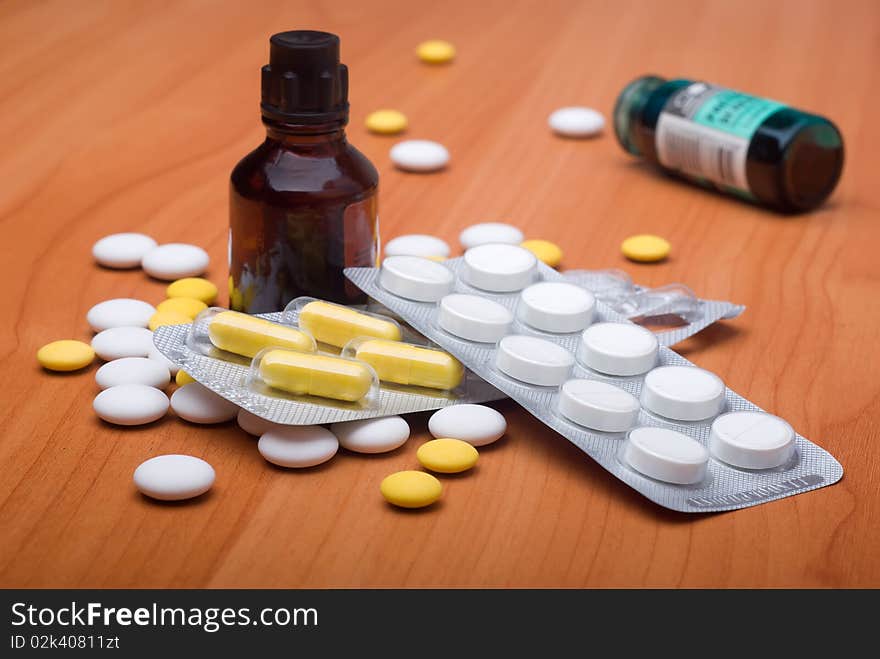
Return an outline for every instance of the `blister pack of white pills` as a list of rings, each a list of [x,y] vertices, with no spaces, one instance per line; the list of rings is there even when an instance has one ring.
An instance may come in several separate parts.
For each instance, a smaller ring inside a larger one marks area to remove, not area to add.
[[[651,326],[673,325],[670,329],[654,331],[661,345],[671,346],[697,333],[719,320],[736,318],[745,311],[745,306],[725,301],[701,299],[687,286],[676,283],[654,288],[637,285],[626,272],[616,269],[601,270],[567,270],[562,273],[565,279],[592,292],[597,299],[621,315],[636,323]]]
[[[279,424],[294,425],[322,424],[438,409],[454,404],[483,402],[504,398],[504,394],[463,367],[459,361],[443,350],[426,344],[425,338],[386,316],[310,298],[299,298],[291,302],[284,312],[252,315],[215,307],[202,312],[191,325],[159,326],[152,339],[160,352],[200,383],[257,416]]]
[[[842,467],[829,453],[796,433],[786,421],[765,412],[726,387],[719,376],[697,367],[657,341],[655,334],[623,317],[518,246],[494,244],[471,248],[464,256],[441,263],[410,256],[388,257],[379,268],[349,268],[345,273],[353,283],[581,449],[610,472],[654,502],[671,509],[688,512],[709,512],[742,508],[826,486],[842,478]]]

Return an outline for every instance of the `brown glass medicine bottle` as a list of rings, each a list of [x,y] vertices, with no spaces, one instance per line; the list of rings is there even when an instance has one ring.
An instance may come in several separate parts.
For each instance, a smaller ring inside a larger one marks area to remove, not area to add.
[[[347,141],[344,130],[348,120],[348,72],[339,59],[339,38],[334,34],[312,31],[290,31],[273,35],[270,40],[270,63],[262,68],[262,120],[268,133],[264,142],[239,162],[231,174],[229,255],[231,308],[253,314],[281,310],[291,299],[305,295],[347,304],[364,302],[363,294],[345,279],[343,269],[352,266],[375,266],[378,248],[377,171],[367,158]]]

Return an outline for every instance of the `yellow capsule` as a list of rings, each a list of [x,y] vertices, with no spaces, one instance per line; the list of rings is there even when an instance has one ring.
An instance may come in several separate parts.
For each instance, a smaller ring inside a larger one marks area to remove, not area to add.
[[[174,281],[167,287],[166,292],[167,297],[172,298],[182,297],[200,300],[207,305],[211,305],[216,299],[218,294],[218,290],[216,285],[206,279],[194,277],[190,277]]]
[[[64,372],[78,370],[87,366],[94,360],[95,352],[89,344],[75,340],[57,340],[41,347],[37,353],[37,360],[42,367],[48,370]]]
[[[641,262],[656,262],[664,259],[669,255],[671,248],[670,243],[659,236],[647,234],[633,235],[622,242],[621,247],[622,254],[631,260]]]
[[[533,239],[522,242],[520,246],[530,251],[541,261],[547,265],[555,268],[561,263],[563,256],[563,252],[559,246],[547,240]]]
[[[299,312],[299,327],[312,334],[316,341],[341,348],[352,339],[359,336],[367,336],[396,341],[401,339],[400,327],[390,320],[383,320],[343,306],[317,300],[306,304]]]
[[[349,359],[287,350],[276,350],[272,349],[262,355],[258,368],[260,377],[268,386],[298,395],[310,395],[352,402],[360,400],[368,394],[373,384],[373,376],[369,368],[363,364]]]
[[[365,118],[365,124],[368,130],[374,133],[390,135],[397,134],[403,131],[407,128],[408,122],[406,116],[397,110],[384,109],[372,112]]]
[[[193,319],[201,312],[207,309],[207,305],[199,299],[179,297],[177,298],[170,298],[165,300],[157,305],[157,310],[161,312],[175,312]]]
[[[429,40],[419,44],[416,49],[416,53],[419,59],[426,63],[435,64],[447,63],[454,59],[456,52],[454,45],[444,40]]]
[[[472,468],[477,462],[479,455],[476,449],[470,444],[462,440],[447,438],[439,438],[422,444],[417,451],[417,458],[423,467],[438,473],[459,473]]]
[[[175,381],[176,385],[181,386],[195,382],[197,381],[183,370],[178,370],[178,371],[175,377]]]
[[[427,506],[438,500],[442,493],[442,485],[436,477],[421,471],[399,471],[386,477],[380,484],[380,492],[388,502],[400,507],[409,508],[418,508]]]
[[[280,347],[309,352],[315,351],[314,341],[307,334],[294,328],[269,321],[265,319],[234,311],[222,311],[212,318],[208,325],[208,333],[211,343],[219,349],[247,357],[253,357],[261,350],[268,347]]]
[[[369,339],[358,344],[355,350],[355,357],[373,367],[380,380],[387,382],[445,390],[453,389],[460,384],[464,373],[464,368],[459,361],[444,351],[416,346],[404,343],[379,339]]]
[[[159,310],[151,316],[148,322],[148,327],[152,332],[162,326],[171,325],[188,324],[192,323],[192,318],[176,311],[165,311]]]

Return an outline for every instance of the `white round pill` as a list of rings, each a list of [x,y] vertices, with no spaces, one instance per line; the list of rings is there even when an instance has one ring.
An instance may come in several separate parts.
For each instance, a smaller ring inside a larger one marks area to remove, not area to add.
[[[469,226],[460,233],[459,240],[465,250],[481,245],[492,243],[499,243],[515,245],[520,245],[524,240],[524,235],[521,230],[511,224],[496,222],[486,222]]]
[[[395,166],[403,170],[415,172],[430,172],[442,169],[448,164],[450,157],[448,150],[442,145],[436,142],[427,140],[407,140],[395,144],[390,151],[390,157]]]
[[[596,303],[594,296],[588,291],[576,285],[560,282],[541,282],[527,287],[521,292],[517,310],[518,317],[526,324],[536,329],[548,332],[559,333],[573,332],[582,330],[592,322]]]
[[[486,406],[474,404],[459,404],[440,409],[430,417],[428,424],[429,432],[436,438],[452,438],[467,442],[476,447],[483,446],[494,442],[503,436],[507,429],[507,424],[503,415],[496,410]]]
[[[630,393],[616,386],[602,382],[585,379],[573,379],[565,382],[560,389],[558,409],[560,414],[573,422],[586,427],[606,432],[625,432],[636,424],[640,409],[639,401]]]
[[[647,372],[655,366],[659,349],[658,341],[654,333],[643,327],[630,323],[605,322],[593,324],[582,333],[577,352],[578,359],[586,366],[601,373],[620,376],[631,376]]]
[[[551,114],[548,119],[548,125],[555,133],[567,137],[574,137],[578,138],[589,137],[599,134],[604,127],[605,121],[603,115],[594,109],[583,107],[573,106],[558,109]]]
[[[717,414],[723,409],[725,387],[720,378],[711,372],[696,367],[686,366],[663,366],[652,370],[645,377],[641,397],[641,404],[650,411],[671,419],[687,421],[704,420]]]
[[[421,257],[411,256],[393,256],[387,258],[382,262],[379,278],[380,285],[393,294],[411,300],[422,302],[436,302],[452,290],[454,282],[454,276],[448,268],[441,264]]]
[[[495,363],[499,370],[509,376],[521,381],[540,386],[558,386],[566,380],[574,363],[574,358],[566,349],[550,341],[525,335],[510,335],[502,338],[498,345]]]
[[[743,411],[724,414],[715,419],[711,428],[709,440],[709,450],[717,459],[734,466],[747,469],[769,469],[784,465],[791,459],[795,448],[795,433],[791,426],[781,418],[762,412]]]
[[[239,427],[250,435],[258,437],[271,430],[279,428],[284,428],[283,424],[278,424],[258,416],[241,407],[238,411],[236,419]]]
[[[517,291],[531,284],[537,268],[537,260],[533,253],[521,247],[505,244],[485,244],[468,249],[464,256],[463,279],[472,286],[489,292],[510,292]]]
[[[233,419],[237,414],[239,407],[198,382],[191,382],[177,389],[171,396],[171,407],[176,414],[183,419],[192,423],[207,424],[221,423]]]
[[[177,364],[169,359],[154,345],[153,345],[148,354],[148,358],[164,365],[169,371],[172,377],[176,375],[180,368]]]
[[[215,481],[215,471],[207,461],[188,455],[171,454],[154,457],[144,462],[135,469],[133,480],[138,490],[145,495],[158,500],[173,501],[194,498],[208,491]]]
[[[410,428],[406,421],[400,416],[389,416],[376,418],[334,423],[330,425],[330,430],[337,438],[342,447],[351,451],[370,454],[382,453],[394,450],[403,445],[410,436]]]
[[[169,406],[168,397],[161,391],[153,387],[141,384],[125,384],[108,388],[100,392],[93,401],[93,408],[95,412],[101,419],[114,424],[128,426],[146,424],[161,418],[166,414]]]
[[[639,427],[629,432],[623,455],[624,459],[632,468],[650,478],[676,484],[694,484],[703,480],[706,474],[709,456],[708,451],[698,442],[684,433],[657,427]]]
[[[117,298],[98,303],[87,312],[86,319],[93,331],[98,332],[115,327],[141,327],[146,328],[152,315],[156,313],[156,308],[148,303],[140,300],[125,298]]]
[[[471,341],[487,343],[495,343],[506,335],[513,321],[513,314],[503,305],[476,295],[460,294],[452,294],[444,297],[440,302],[437,319],[440,327],[453,335]]]
[[[141,384],[161,389],[168,385],[170,381],[170,372],[164,365],[155,360],[139,357],[127,357],[108,362],[99,368],[95,375],[96,384],[102,389],[125,384]]]
[[[384,246],[383,251],[385,257],[394,256],[408,256],[435,257],[448,257],[450,253],[450,247],[445,241],[434,236],[422,234],[412,234],[395,237]]]
[[[106,236],[99,240],[93,245],[92,254],[97,263],[105,267],[121,269],[140,267],[143,256],[157,246],[157,242],[149,236],[139,233],[119,233]]]
[[[146,357],[153,346],[152,333],[149,329],[138,327],[114,327],[100,332],[93,337],[91,345],[95,352],[102,360],[109,361],[129,357]]]
[[[339,444],[337,439],[332,432],[321,426],[290,426],[271,430],[261,436],[258,443],[258,449],[262,456],[269,462],[283,467],[294,468],[302,468],[314,466],[326,462],[336,454]]]
[[[168,281],[189,277],[195,277],[201,275],[207,270],[209,263],[209,255],[201,248],[190,244],[170,243],[156,247],[145,254],[142,260],[142,266],[145,272],[155,278]]]

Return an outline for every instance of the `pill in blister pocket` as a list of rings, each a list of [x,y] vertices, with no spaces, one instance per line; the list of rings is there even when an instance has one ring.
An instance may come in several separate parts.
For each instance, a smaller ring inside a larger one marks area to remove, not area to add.
[[[410,256],[393,256],[385,259],[382,264],[380,274],[380,284],[388,291],[400,297],[421,302],[435,302],[452,291],[454,281],[454,277],[451,271],[441,264],[422,257]]]
[[[520,290],[532,283],[537,267],[537,260],[533,253],[516,245],[500,244],[486,244],[468,249],[463,258],[464,262],[463,277],[468,284],[480,289],[493,292],[511,292]]]
[[[659,349],[658,340],[651,330],[629,323],[602,322],[592,325],[582,332],[577,354],[579,360],[589,368],[602,373],[620,376],[630,376],[645,373],[655,366]]]
[[[270,346],[288,348],[296,350],[311,352],[315,351],[315,343],[311,336],[297,329],[243,313],[232,311],[220,311],[210,310],[206,313],[215,312],[208,324],[208,335],[212,344],[219,349],[247,357],[253,357],[261,350]]]
[[[513,314],[501,304],[475,295],[463,294],[452,294],[444,297],[440,302],[438,314],[438,323],[441,328],[458,337],[475,342],[494,343],[506,335],[513,321]]]
[[[542,386],[558,386],[566,380],[574,362],[573,356],[562,347],[550,341],[523,335],[510,335],[502,338],[497,347],[496,366],[501,372],[520,381]]]
[[[675,420],[692,421],[707,419],[719,413],[724,405],[724,384],[715,374],[699,368],[687,366],[663,366],[652,370],[645,377],[641,395],[641,403],[647,409],[662,416]]]
[[[413,345],[396,341],[368,338],[364,339],[360,338],[349,343],[343,352],[344,356],[351,356],[370,365],[375,371],[380,381],[443,390],[455,389],[462,381],[464,369],[461,363],[445,351]]]
[[[730,413],[719,416],[712,424],[709,440],[709,451],[718,459],[731,465],[747,469],[768,469],[778,467],[788,462],[794,451],[795,433],[791,426],[781,418],[762,412],[743,411]]]
[[[462,246],[465,250],[484,244],[499,243],[518,245],[523,242],[524,236],[521,230],[510,224],[498,222],[486,222],[469,226],[461,232],[459,239]]]
[[[362,400],[369,393],[375,382],[375,376],[370,367],[365,364],[354,360],[337,357],[279,349],[270,348],[256,357],[254,361],[259,378],[268,386],[297,395],[306,395],[322,397],[351,402]]]
[[[588,291],[575,285],[561,282],[541,282],[527,287],[522,291],[517,308],[518,315],[521,320],[535,329],[556,333],[564,333],[582,330],[592,322],[595,308],[595,297]]]
[[[582,426],[606,432],[625,432],[636,424],[640,409],[639,401],[629,392],[608,383],[585,379],[573,379],[565,382],[560,389],[558,408],[559,413],[568,419]]]
[[[351,340],[359,336],[368,336],[396,341],[401,339],[400,327],[389,319],[383,319],[342,306],[318,300],[313,300],[304,305],[299,311],[298,322],[300,327],[308,332],[319,342],[342,348]]]
[[[673,430],[651,426],[636,428],[629,433],[623,455],[626,462],[635,470],[651,478],[677,484],[692,484],[700,482],[705,477],[709,458],[708,451],[698,442],[687,435]]]

